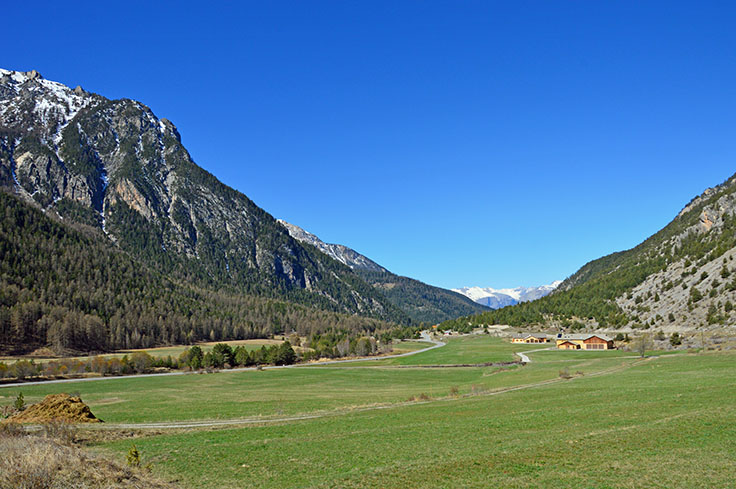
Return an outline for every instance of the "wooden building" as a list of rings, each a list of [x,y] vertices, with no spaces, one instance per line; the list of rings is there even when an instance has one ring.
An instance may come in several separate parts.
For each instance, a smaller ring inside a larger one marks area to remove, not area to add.
[[[607,350],[615,348],[613,339],[603,335],[594,334],[572,335],[561,335],[556,338],[556,345],[558,349],[596,350]]]
[[[512,343],[523,343],[530,344],[547,343],[551,342],[551,338],[545,334],[538,334],[531,333],[525,334],[514,335],[511,340]]]

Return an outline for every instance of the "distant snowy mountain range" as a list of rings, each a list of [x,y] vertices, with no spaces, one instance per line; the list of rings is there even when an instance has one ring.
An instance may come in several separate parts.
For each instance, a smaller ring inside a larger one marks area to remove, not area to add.
[[[466,296],[477,303],[496,309],[515,304],[534,300],[546,296],[557,288],[563,281],[554,281],[552,284],[535,287],[523,287],[499,289],[475,287],[466,287],[451,290]]]

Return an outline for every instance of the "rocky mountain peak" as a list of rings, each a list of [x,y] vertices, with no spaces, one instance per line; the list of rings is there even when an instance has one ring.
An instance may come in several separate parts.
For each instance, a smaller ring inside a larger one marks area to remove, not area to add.
[[[242,194],[226,186],[193,162],[173,122],[158,118],[148,106],[130,99],[113,100],[42,78],[38,73],[1,70],[0,97],[0,188],[11,191],[50,216],[100,229],[111,242],[165,273],[178,273],[207,286],[224,286],[251,293],[284,297],[321,308],[400,321],[408,319],[402,312],[348,269],[317,251],[304,247],[270,216]]]
[[[316,236],[297,226],[280,219],[279,218],[278,222],[287,229],[291,236],[301,242],[310,244],[329,256],[353,269],[381,272],[387,272],[387,270],[365,256],[343,245],[326,243]]]

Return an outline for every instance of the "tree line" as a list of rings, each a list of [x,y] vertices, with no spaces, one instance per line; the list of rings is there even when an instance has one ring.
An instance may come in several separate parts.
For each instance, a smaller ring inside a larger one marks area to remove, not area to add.
[[[292,343],[301,344],[301,338],[295,334],[281,343],[250,350],[241,344],[234,348],[226,343],[216,343],[210,351],[205,351],[198,345],[191,346],[177,357],[167,356],[155,357],[144,351],[135,352],[118,357],[98,355],[83,359],[62,359],[39,362],[23,359],[10,363],[0,362],[0,379],[10,379],[25,380],[39,377],[49,379],[58,378],[79,377],[91,373],[106,375],[125,375],[184,369],[192,370],[233,368],[269,365],[291,365],[298,362],[322,358],[338,358],[350,356],[367,356],[390,352],[393,335],[383,335],[383,341],[372,337],[360,336],[352,337],[343,332],[342,334],[316,334],[309,337],[298,351],[293,348]]]

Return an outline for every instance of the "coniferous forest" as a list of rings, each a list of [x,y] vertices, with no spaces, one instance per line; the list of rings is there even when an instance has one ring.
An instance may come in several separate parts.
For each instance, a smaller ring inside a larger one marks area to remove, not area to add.
[[[69,225],[47,216],[40,210],[5,192],[0,192],[0,330],[0,349],[6,353],[24,353],[49,344],[57,353],[82,352],[98,352],[124,348],[145,348],[158,345],[266,337],[275,334],[295,332],[303,336],[318,336],[330,332],[339,336],[358,337],[366,333],[388,336],[414,334],[382,320],[321,310],[279,300],[215,290],[173,279],[147,267],[110,243],[98,229],[79,224]]]

